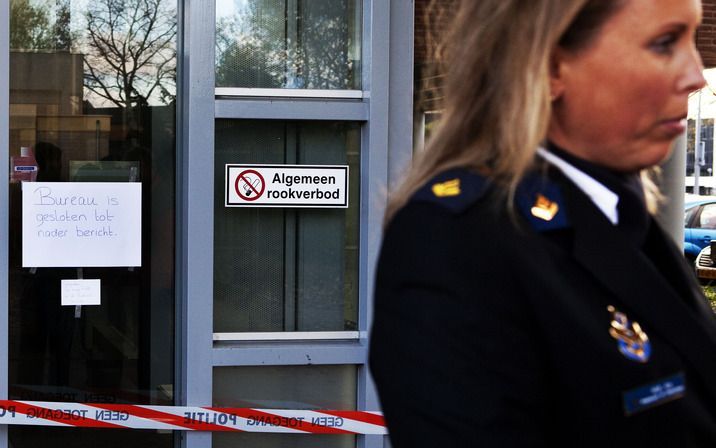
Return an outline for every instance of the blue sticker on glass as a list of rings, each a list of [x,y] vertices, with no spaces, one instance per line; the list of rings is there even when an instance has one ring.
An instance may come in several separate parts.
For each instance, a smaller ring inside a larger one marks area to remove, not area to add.
[[[627,416],[649,409],[683,397],[686,389],[684,374],[680,372],[678,374],[658,380],[658,381],[623,392],[624,409]]]

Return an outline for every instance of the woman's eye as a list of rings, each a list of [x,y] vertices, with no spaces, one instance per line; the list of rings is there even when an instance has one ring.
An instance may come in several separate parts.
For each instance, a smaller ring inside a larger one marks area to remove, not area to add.
[[[674,34],[667,34],[656,39],[650,43],[649,47],[657,53],[662,54],[669,54],[672,50],[675,43],[676,43],[679,37]]]

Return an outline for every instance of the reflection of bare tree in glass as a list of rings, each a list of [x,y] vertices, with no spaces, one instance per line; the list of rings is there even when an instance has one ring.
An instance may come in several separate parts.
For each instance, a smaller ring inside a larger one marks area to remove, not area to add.
[[[238,87],[333,89],[349,89],[358,88],[353,48],[358,37],[355,32],[356,20],[355,0],[304,1],[300,0],[251,0],[237,16],[220,20],[217,24],[217,40],[216,45],[217,65],[216,78],[217,86]]]
[[[166,104],[174,100],[176,81],[176,49],[174,44],[176,33],[176,13],[172,3],[159,0],[96,0],[87,3],[87,35],[84,43],[85,59],[85,88],[104,101],[129,111],[134,107],[158,102]]]

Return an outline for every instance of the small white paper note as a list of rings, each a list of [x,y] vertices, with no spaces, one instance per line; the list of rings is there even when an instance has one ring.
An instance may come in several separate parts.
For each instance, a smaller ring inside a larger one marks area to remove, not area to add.
[[[100,279],[74,279],[72,280],[61,280],[61,305],[65,306],[80,305],[100,305]]]

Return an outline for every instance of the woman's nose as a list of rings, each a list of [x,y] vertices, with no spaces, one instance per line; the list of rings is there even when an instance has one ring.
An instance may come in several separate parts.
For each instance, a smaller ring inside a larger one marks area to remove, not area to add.
[[[678,86],[679,91],[689,93],[701,89],[707,84],[703,74],[704,69],[700,54],[696,48],[692,47],[688,60],[683,68],[683,73]]]

